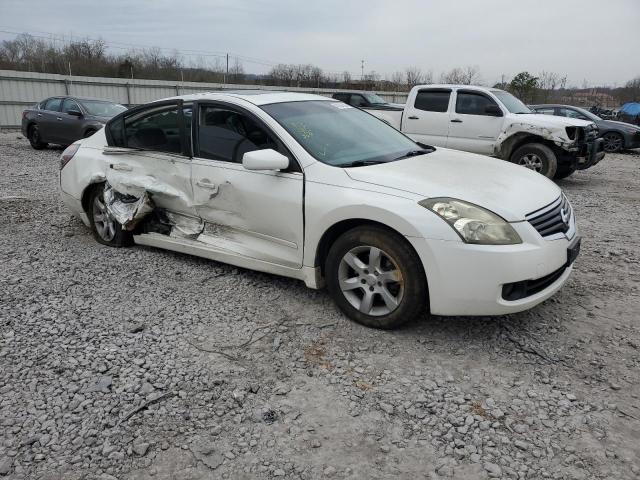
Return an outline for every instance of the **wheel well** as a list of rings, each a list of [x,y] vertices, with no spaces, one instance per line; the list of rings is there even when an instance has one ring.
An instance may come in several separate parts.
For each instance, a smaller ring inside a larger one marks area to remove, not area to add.
[[[104,182],[98,182],[100,183],[95,183],[88,185],[85,189],[82,194],[81,201],[82,207],[84,212],[87,213],[89,212],[89,201],[91,197],[92,192],[97,188],[104,184]]]
[[[339,222],[333,225],[325,232],[321,238],[316,251],[315,261],[315,265],[320,267],[324,276],[325,263],[329,250],[338,237],[347,231],[357,227],[366,226],[373,226],[384,229],[404,239],[403,235],[394,229],[382,223],[366,219],[347,219]],[[417,253],[411,244],[407,242],[415,253]]]
[[[503,141],[500,147],[500,153],[499,157],[505,160],[510,160],[511,155],[519,148],[524,145],[530,143],[539,143],[547,146],[555,152],[557,147],[554,143],[538,135],[527,133],[516,133]]]
[[[27,126],[26,130],[28,135],[30,134],[31,128],[37,124],[33,121],[32,121],[28,123]]]

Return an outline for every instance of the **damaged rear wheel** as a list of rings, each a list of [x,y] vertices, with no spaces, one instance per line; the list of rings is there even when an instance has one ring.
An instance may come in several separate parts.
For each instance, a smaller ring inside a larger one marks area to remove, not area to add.
[[[109,212],[104,201],[104,185],[100,185],[94,189],[91,195],[89,205],[89,215],[92,231],[95,238],[99,243],[110,246],[117,247],[124,247],[132,244],[132,236],[131,232],[125,231],[122,227]]]

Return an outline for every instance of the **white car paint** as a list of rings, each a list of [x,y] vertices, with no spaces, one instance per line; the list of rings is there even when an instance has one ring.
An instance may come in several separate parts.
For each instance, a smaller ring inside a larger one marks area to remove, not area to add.
[[[60,173],[61,196],[67,206],[89,226],[83,195],[92,184],[107,181],[117,190],[136,195],[143,191],[151,193],[156,206],[195,222],[204,221],[204,229],[196,239],[156,233],[135,235],[135,242],[204,257],[243,267],[304,280],[309,287],[319,288],[324,284],[317,254],[322,237],[332,226],[347,220],[373,221],[384,225],[404,236],[413,247],[423,265],[429,285],[429,304],[431,313],[441,315],[481,315],[504,314],[528,309],[553,295],[566,281],[572,269],[568,267],[559,279],[540,292],[514,302],[501,299],[502,284],[540,278],[561,268],[567,262],[567,247],[576,233],[574,214],[569,219],[571,227],[568,235],[553,239],[543,238],[525,218],[527,214],[546,206],[560,197],[561,191],[553,182],[531,171],[493,159],[445,149],[385,164],[340,169],[320,162],[309,153],[277,122],[259,107],[282,102],[336,102],[325,97],[292,93],[272,93],[257,95],[225,93],[209,93],[178,97],[185,102],[212,101],[244,108],[260,119],[286,146],[301,166],[303,172],[261,171],[248,170],[240,164],[163,153],[143,152],[107,146],[104,129],[82,141],[76,154]],[[516,230],[523,242],[516,245],[476,245],[465,243],[441,217],[418,204],[422,200],[436,197],[452,197],[473,203],[500,215]]]
[[[467,85],[419,85],[412,88],[403,110],[392,111],[366,110],[371,114],[380,118],[417,141],[430,145],[444,147],[507,159],[511,150],[503,149],[503,142],[516,133],[532,134],[553,142],[560,147],[569,151],[573,149],[575,142],[567,136],[566,127],[585,127],[593,124],[587,121],[539,114],[529,114],[523,115],[511,113],[496,94],[499,89]],[[504,115],[500,117],[456,113],[456,103],[458,92],[462,90],[478,92],[494,100]],[[437,112],[421,110],[415,106],[418,93],[427,90],[451,90],[447,111]]]

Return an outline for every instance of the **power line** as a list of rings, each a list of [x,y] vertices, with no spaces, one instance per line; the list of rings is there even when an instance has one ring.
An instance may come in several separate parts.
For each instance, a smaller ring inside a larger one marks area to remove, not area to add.
[[[155,49],[171,53],[177,53],[189,57],[208,57],[224,59],[228,61],[228,57],[232,57],[245,62],[270,67],[288,63],[286,62],[280,62],[243,55],[218,51],[187,49],[179,49],[168,47],[162,47],[150,45],[111,41],[84,35],[62,34],[39,30],[23,31],[7,30],[13,28],[9,26],[0,25],[0,33],[4,33],[16,35],[27,34],[35,38],[47,40],[52,42],[69,43],[64,37],[71,39],[88,40],[102,43],[110,48],[122,50],[139,49]],[[338,70],[324,70],[325,73],[339,75],[348,70],[336,71]],[[351,75],[355,72],[349,72]]]

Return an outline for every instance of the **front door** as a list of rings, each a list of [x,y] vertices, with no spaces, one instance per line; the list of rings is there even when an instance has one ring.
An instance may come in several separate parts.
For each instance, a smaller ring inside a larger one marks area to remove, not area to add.
[[[407,103],[402,120],[402,126],[401,131],[416,141],[435,146],[445,147],[449,130],[449,120],[448,109],[450,101],[451,89],[421,89],[417,94],[412,104]]]
[[[303,249],[303,176],[295,160],[276,136],[258,119],[242,109],[222,103],[200,105],[197,117],[195,150],[192,165],[192,182],[195,208],[205,223],[205,230],[198,240],[243,256],[288,267],[298,268],[302,267]],[[245,152],[268,148],[274,149],[289,157],[292,167],[287,171],[249,171],[242,166],[242,158]]]
[[[503,116],[496,116],[487,112],[487,107],[495,107],[500,108],[496,102],[488,96],[480,92],[460,89],[456,92],[455,105],[450,114],[450,126],[447,144],[447,148],[487,155],[493,155],[496,141],[501,132],[504,121]]]
[[[83,121],[81,117],[70,115],[67,112],[71,110],[82,111],[76,101],[67,97],[62,104],[61,112],[57,115],[55,125],[54,123],[55,135],[63,145],[68,145],[83,137]]]
[[[53,143],[57,143],[61,141],[57,130],[63,99],[59,97],[55,97],[48,100],[45,104],[44,108],[37,112],[37,123],[39,128],[42,141]]]

